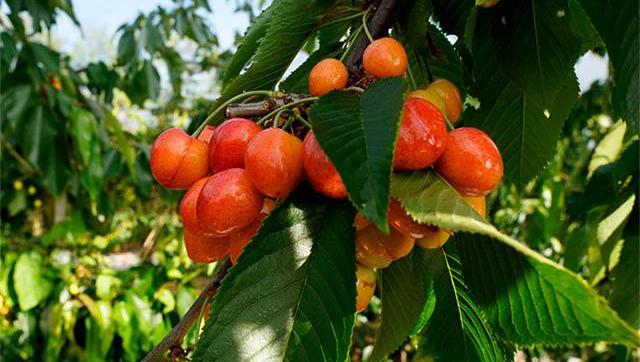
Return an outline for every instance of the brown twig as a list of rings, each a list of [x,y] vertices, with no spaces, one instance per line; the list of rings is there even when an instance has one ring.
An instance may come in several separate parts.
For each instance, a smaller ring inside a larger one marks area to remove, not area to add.
[[[198,318],[206,300],[212,298],[216,293],[228,271],[232,265],[230,259],[227,259],[219,270],[211,280],[194,303],[180,321],[173,328],[165,338],[148,353],[142,361],[145,362],[151,362],[162,361],[163,355],[166,351],[180,346],[184,337]]]
[[[280,107],[286,104],[298,101],[309,96],[289,93],[283,97],[279,98],[269,98],[269,99],[257,102],[240,103],[230,104],[226,110],[226,118],[241,117],[256,117],[263,116]]]

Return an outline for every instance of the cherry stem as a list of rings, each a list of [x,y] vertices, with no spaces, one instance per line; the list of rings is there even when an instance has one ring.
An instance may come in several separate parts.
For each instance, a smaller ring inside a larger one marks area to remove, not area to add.
[[[363,29],[363,26],[360,26],[351,34],[350,35],[346,41],[347,45],[347,46],[342,54],[340,58],[340,61],[344,61],[344,59],[348,54],[356,43],[356,41],[358,38]]]
[[[341,18],[335,19],[320,25],[320,29],[326,26],[356,18],[361,17],[367,11],[362,11]]]
[[[354,91],[360,93],[364,93],[365,90],[363,88],[355,86],[351,86],[347,88],[344,89],[347,91]]]
[[[277,108],[261,118],[256,122],[259,126],[260,125],[264,124],[267,120],[275,115],[281,110],[286,109],[302,104],[318,100],[320,98],[318,97],[308,97],[289,103],[285,104]]]
[[[362,23],[364,31],[369,41],[369,42],[373,42],[373,37],[368,28],[367,23],[367,17],[369,10],[369,8],[362,16]]]
[[[282,108],[277,112],[273,118],[272,128],[280,128],[279,125],[279,121],[282,115],[282,113],[286,111],[286,108]],[[286,128],[286,123],[285,126],[282,127],[283,129]]]
[[[448,130],[449,131],[450,131],[454,130],[454,126],[453,125],[448,119],[446,116],[446,115],[443,114],[443,117],[447,126]]]
[[[295,118],[302,123],[307,127],[310,129],[312,128],[312,125],[299,114],[295,114]]]
[[[211,113],[207,117],[192,134],[192,137],[197,137],[210,121],[219,113],[227,108],[230,104],[252,96],[261,95],[269,97],[277,97],[281,95],[281,93],[272,91],[260,90],[254,91],[249,91],[241,93],[231,98],[222,104]]]

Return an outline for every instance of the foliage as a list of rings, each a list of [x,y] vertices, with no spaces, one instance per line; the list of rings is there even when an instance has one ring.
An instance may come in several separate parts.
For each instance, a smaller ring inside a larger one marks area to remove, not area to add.
[[[223,359],[332,360],[397,358],[494,361],[513,359],[514,353],[563,359],[577,355],[603,360],[628,357],[640,343],[638,268],[638,61],[637,3],[608,4],[584,0],[502,1],[492,8],[480,8],[468,0],[405,2],[390,32],[408,47],[412,77],[380,80],[359,95],[340,90],[321,97],[308,111],[317,139],[345,181],[351,204],[318,199],[304,186],[273,212],[223,282],[202,333],[192,328],[183,345],[194,360]],[[157,189],[148,170],[148,142],[181,111],[191,110],[191,129],[205,118],[203,103],[211,110],[242,91],[265,89],[304,92],[306,75],[317,58],[348,55],[370,1],[275,0],[255,18],[233,57],[217,48],[217,39],[203,15],[212,10],[206,1],[182,2],[141,15],[118,30],[117,59],[111,64],[100,62],[75,70],[69,57],[39,40],[61,12],[77,23],[70,1],[37,2],[7,1],[9,23],[1,31],[0,73],[3,82],[0,112],[2,135],[1,185],[0,354],[6,360],[138,360],[163,338],[189,308],[213,268],[192,266],[183,250],[176,207],[180,195]],[[493,138],[503,154],[506,173],[502,186],[488,198],[488,218],[484,221],[434,170],[392,174],[391,162],[402,101],[407,88],[428,84],[434,76],[450,78],[467,98],[461,124],[481,128]],[[356,317],[352,219],[357,209],[385,230],[388,195],[396,196],[414,219],[456,232],[444,249],[418,250],[379,273],[377,297],[368,311]],[[573,66],[580,55],[595,48],[607,50],[613,70],[612,78],[579,96]],[[217,69],[223,88],[219,99],[211,103],[183,98],[183,75]],[[156,126],[127,129],[118,117],[119,98],[152,110]],[[175,39],[196,43],[194,67],[175,48]],[[306,50],[311,57],[282,81],[296,54]],[[161,91],[159,65],[167,68],[172,91],[169,97]],[[611,348],[593,348],[603,341]]]

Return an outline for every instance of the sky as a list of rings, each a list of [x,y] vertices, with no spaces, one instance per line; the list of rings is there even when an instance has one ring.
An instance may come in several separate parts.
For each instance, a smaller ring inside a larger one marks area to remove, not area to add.
[[[54,37],[59,42],[62,49],[70,52],[86,61],[107,60],[114,52],[115,39],[113,36],[120,25],[125,22],[129,22],[135,18],[139,12],[148,12],[154,9],[159,5],[170,8],[173,3],[169,0],[82,0],[73,2],[76,14],[80,22],[84,36],[80,33],[70,19],[65,16],[60,17],[58,23],[52,31]],[[210,3],[214,13],[210,15],[210,23],[214,25],[214,31],[219,37],[221,49],[229,49],[233,44],[236,30],[242,34],[250,22],[245,12],[235,13],[235,0],[212,0]],[[580,85],[581,92],[587,90],[593,81],[606,79],[608,74],[608,59],[589,53],[579,59],[575,69]],[[299,56],[295,63],[299,64],[304,59]]]

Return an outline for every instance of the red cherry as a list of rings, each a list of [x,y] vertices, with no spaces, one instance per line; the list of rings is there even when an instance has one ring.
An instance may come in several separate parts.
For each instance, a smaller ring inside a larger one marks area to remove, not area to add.
[[[265,195],[277,199],[285,198],[297,185],[302,179],[304,174],[302,148],[302,142],[296,137],[279,128],[268,128],[256,135],[248,145],[244,162],[247,173],[258,190]]]
[[[198,136],[197,139],[201,141],[203,141],[209,143],[215,131],[216,127],[211,125],[206,125],[205,127]]]
[[[230,235],[230,240],[229,257],[234,265],[245,247],[257,233],[262,224],[262,223],[275,207],[274,201],[270,199],[265,199],[262,208],[259,218],[247,227]]]
[[[434,227],[430,225],[422,224],[417,222],[409,215],[406,212],[395,198],[390,198],[388,217],[389,224],[404,234],[417,239],[421,238],[433,231]]]
[[[306,136],[303,143],[304,148],[303,152],[304,168],[306,175],[314,190],[328,197],[336,199],[345,199],[348,195],[344,184],[338,172],[320,146],[311,130]]]
[[[444,110],[445,115],[450,122],[455,123],[459,120],[462,110],[462,100],[458,88],[451,82],[445,79],[436,80],[428,86],[427,91],[437,94],[441,101],[444,105],[445,111]]]
[[[196,262],[203,263],[209,263],[220,260],[226,256],[229,248],[229,236],[218,237],[207,234],[203,234],[196,232],[194,232],[185,227],[184,232],[184,237],[185,245],[189,258]]]
[[[417,170],[425,168],[433,164],[440,156],[444,151],[447,140],[447,127],[442,114],[436,106],[429,102],[420,98],[413,97],[405,100],[402,122],[399,130],[398,137],[394,154],[393,165],[396,170]]]
[[[195,233],[205,233],[205,230],[201,227],[196,215],[196,204],[202,189],[206,182],[208,181],[209,177],[204,177],[194,183],[184,195],[179,206],[179,213],[185,228],[190,230]]]
[[[383,268],[389,265],[391,261],[396,260],[405,256],[413,249],[415,240],[411,237],[402,233],[391,227],[388,235],[384,234],[374,226],[372,225],[356,232],[356,255],[358,262],[371,268]]]
[[[248,143],[263,129],[251,120],[240,118],[232,118],[222,123],[217,129],[212,138],[209,156],[212,171],[215,173],[232,168],[244,168],[244,158]]]
[[[248,226],[258,218],[263,202],[263,197],[252,183],[245,170],[235,168],[222,171],[210,177],[204,185],[198,198],[196,206],[196,216],[202,228],[208,232],[220,236],[224,236]]]
[[[401,43],[394,39],[389,37],[385,37],[372,41],[367,47],[364,52],[362,61],[364,70],[373,76],[378,79],[397,76],[402,76],[406,70],[408,65],[408,59],[404,48]]]
[[[206,176],[209,172],[209,168],[207,156],[209,147],[207,143],[193,138],[186,134],[183,129],[174,128],[170,128],[158,136],[154,143],[151,153],[150,168],[155,179],[164,187],[174,189],[184,189],[189,187],[196,181]]]
[[[311,95],[316,96],[321,96],[333,90],[342,89],[347,86],[348,78],[348,73],[347,69],[343,63],[336,59],[330,58],[328,59],[323,59],[314,66],[309,75],[308,80],[308,84]]]
[[[486,195],[496,188],[503,176],[503,162],[498,148],[488,135],[476,128],[464,127],[450,132],[445,150],[435,167],[438,173],[444,177],[459,192],[465,196],[482,196]]]
[[[356,305],[356,311],[360,312],[366,309],[374,293],[375,288],[376,284],[376,275],[374,270],[357,264],[356,277],[356,288],[357,292]]]

